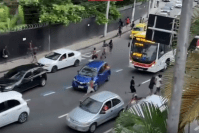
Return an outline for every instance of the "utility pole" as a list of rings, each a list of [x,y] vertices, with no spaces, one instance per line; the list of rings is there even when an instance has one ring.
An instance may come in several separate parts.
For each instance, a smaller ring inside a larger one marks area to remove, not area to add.
[[[109,12],[110,2],[111,1],[107,1],[107,6],[106,15],[106,19],[108,19]],[[108,23],[105,24],[104,33],[104,38],[107,34],[107,29]]]
[[[182,95],[184,80],[185,69],[187,54],[187,46],[189,38],[191,21],[192,13],[193,1],[191,0],[183,0],[182,11],[180,19],[180,24],[178,34],[176,59],[175,58],[174,76],[173,87],[172,91],[170,104],[168,117],[167,124],[167,133],[177,133],[178,131],[179,119],[180,115],[181,103]]]
[[[136,0],[134,0],[133,8],[132,13],[131,23],[133,20],[134,22],[134,18],[135,10]]]

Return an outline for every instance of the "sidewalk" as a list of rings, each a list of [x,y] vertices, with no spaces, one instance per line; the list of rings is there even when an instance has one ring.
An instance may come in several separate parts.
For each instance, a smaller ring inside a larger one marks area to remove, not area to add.
[[[116,37],[116,36],[118,32],[118,30],[114,30],[116,31],[109,32],[106,37],[100,36],[89,39],[88,40],[79,42],[66,47],[62,47],[64,48],[74,50],[78,50],[76,51],[87,48],[94,45],[101,43],[105,40],[109,40]],[[31,57],[29,58],[25,58],[27,59],[22,58],[17,60],[11,61],[13,62],[8,62],[0,65],[0,73],[3,73],[15,67],[22,65],[28,64],[32,61]],[[43,57],[48,53],[50,52],[44,52],[42,53],[38,53],[37,55],[37,59],[39,59]],[[123,30],[123,34],[131,30],[131,28],[129,27],[126,28],[124,25]],[[158,8],[152,8],[150,12],[150,14],[155,14],[158,9]],[[145,22],[147,22],[147,14],[143,15],[145,16],[141,16],[143,17]],[[164,6],[165,4],[166,3],[160,2],[160,4],[159,8],[160,8]],[[137,20],[136,19],[135,24],[139,23],[139,20]]]

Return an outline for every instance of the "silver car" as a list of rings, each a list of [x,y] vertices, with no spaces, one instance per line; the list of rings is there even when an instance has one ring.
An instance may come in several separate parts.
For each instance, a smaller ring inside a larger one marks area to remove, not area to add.
[[[166,12],[170,14],[171,8],[172,7],[168,7],[166,6],[162,8],[161,7],[161,12]]]
[[[108,91],[102,91],[102,92],[95,94],[87,98],[82,102],[80,102],[80,105],[74,109],[69,113],[68,114],[66,118],[66,122],[69,127],[78,131],[85,132],[89,131],[89,132],[93,133],[96,129],[96,127],[105,122],[113,118],[117,117],[124,108],[124,103],[122,99],[116,94]]]

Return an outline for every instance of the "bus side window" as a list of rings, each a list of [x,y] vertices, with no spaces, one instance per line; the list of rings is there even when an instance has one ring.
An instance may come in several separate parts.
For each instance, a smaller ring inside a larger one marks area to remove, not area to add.
[[[160,58],[164,55],[165,51],[165,49],[163,48],[165,48],[163,44],[160,44],[158,55],[158,58]]]
[[[172,50],[170,45],[165,45],[165,53],[166,53]]]

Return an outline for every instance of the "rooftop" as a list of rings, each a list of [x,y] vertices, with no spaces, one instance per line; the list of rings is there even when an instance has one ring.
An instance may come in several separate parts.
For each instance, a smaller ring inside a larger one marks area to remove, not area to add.
[[[8,100],[13,99],[17,99],[18,97],[22,97],[22,94],[18,92],[14,91],[11,91],[7,92],[0,92],[0,103],[1,103]]]

